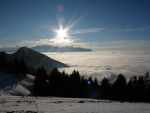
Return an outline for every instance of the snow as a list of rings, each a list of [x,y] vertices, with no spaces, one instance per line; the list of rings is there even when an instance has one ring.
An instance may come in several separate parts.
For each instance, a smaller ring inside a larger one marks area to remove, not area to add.
[[[124,102],[124,103],[108,101],[99,100],[89,99],[70,98],[64,98],[46,97],[28,97],[10,96],[0,96],[0,113],[14,112],[15,113],[26,113],[30,111],[37,113],[37,112],[40,113],[150,113],[150,104],[146,103],[130,103]]]
[[[33,82],[35,78],[33,75],[29,74],[25,75],[27,76],[25,77],[21,80],[18,80],[18,77],[17,79],[15,74],[5,73],[0,72],[0,95],[26,95],[26,96],[31,94],[30,89],[29,91],[29,86],[30,88],[33,84]]]
[[[25,95],[29,95],[30,93],[30,91],[21,85],[19,83],[14,90],[15,94]]]

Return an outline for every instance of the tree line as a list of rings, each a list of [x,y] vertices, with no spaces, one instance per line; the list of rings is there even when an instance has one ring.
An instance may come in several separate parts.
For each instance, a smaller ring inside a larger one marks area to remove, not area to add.
[[[150,77],[148,72],[143,76],[135,76],[131,78],[127,81],[123,74],[119,74],[114,82],[112,83],[107,79],[109,78],[103,78],[101,82],[96,79],[97,78],[93,79],[90,77],[86,78],[86,77],[79,75],[81,74],[77,71],[73,71],[70,75],[64,72],[60,72],[56,69],[52,69],[51,73],[47,74],[44,68],[39,68],[37,72],[34,83],[33,90],[32,94],[35,96],[55,96],[62,97],[81,98],[88,98],[105,99],[122,101],[139,102],[150,102]]]

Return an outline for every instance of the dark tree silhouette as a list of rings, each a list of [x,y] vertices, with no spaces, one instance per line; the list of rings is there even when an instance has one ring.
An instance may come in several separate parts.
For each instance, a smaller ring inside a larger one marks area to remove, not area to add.
[[[40,68],[37,70],[37,74],[35,79],[34,84],[33,92],[35,96],[48,96],[47,89],[48,91],[48,84],[46,72],[44,68]]]
[[[56,69],[52,69],[51,73],[47,74],[44,68],[39,68],[41,69],[38,69],[36,77],[34,83],[33,91],[33,95],[38,96],[53,96],[66,97],[70,97],[74,98],[75,97],[88,98],[107,99],[122,101],[146,102],[150,102],[150,78],[148,73],[145,74],[145,76],[133,77],[127,82],[126,78],[121,74],[118,75],[114,83],[110,83],[108,79],[107,78],[103,78],[100,84],[97,79],[93,80],[90,76],[89,78],[85,78],[84,76],[80,76],[79,72],[74,70],[70,75],[69,75],[64,72],[60,72]]]
[[[106,99],[110,98],[111,88],[111,84],[110,84],[108,79],[106,78],[104,78],[101,83],[100,90],[99,88],[100,92],[100,98],[105,99]]]
[[[113,97],[112,98],[116,100],[125,100],[126,98],[126,91],[127,93],[126,88],[127,87],[126,78],[121,74],[119,74],[116,80],[112,86],[112,91],[113,89],[112,95]]]

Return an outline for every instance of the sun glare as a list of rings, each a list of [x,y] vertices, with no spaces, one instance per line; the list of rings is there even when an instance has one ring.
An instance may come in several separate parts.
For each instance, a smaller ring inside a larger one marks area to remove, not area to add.
[[[64,38],[70,36],[68,34],[68,30],[65,28],[61,27],[57,30],[56,31],[57,35],[56,33],[57,36],[56,37]]]
[[[56,34],[56,36],[52,39],[51,40],[54,44],[59,45],[68,45],[72,43],[74,41],[71,40],[71,36],[69,34],[69,30],[66,26],[66,28],[61,25],[60,24],[59,28],[54,30],[54,31]]]
[[[78,18],[75,20],[68,22],[69,23],[65,26],[64,26],[62,21],[61,18],[58,22],[58,27],[57,29],[55,28],[51,30],[55,33],[55,35],[51,40],[50,38],[50,42],[58,46],[65,45],[71,45],[76,41],[72,39],[76,36],[74,35],[89,33],[102,31],[104,29],[102,28],[92,28],[84,29],[80,29],[73,31],[72,32],[72,27],[79,21],[81,17],[79,18]]]

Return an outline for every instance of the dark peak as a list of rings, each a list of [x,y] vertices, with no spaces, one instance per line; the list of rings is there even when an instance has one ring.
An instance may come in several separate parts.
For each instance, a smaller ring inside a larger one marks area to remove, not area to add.
[[[24,51],[32,50],[30,48],[26,47],[22,47],[18,49],[17,52]]]
[[[26,47],[22,47],[18,49],[15,54],[24,54],[37,53],[36,51],[30,48]]]

